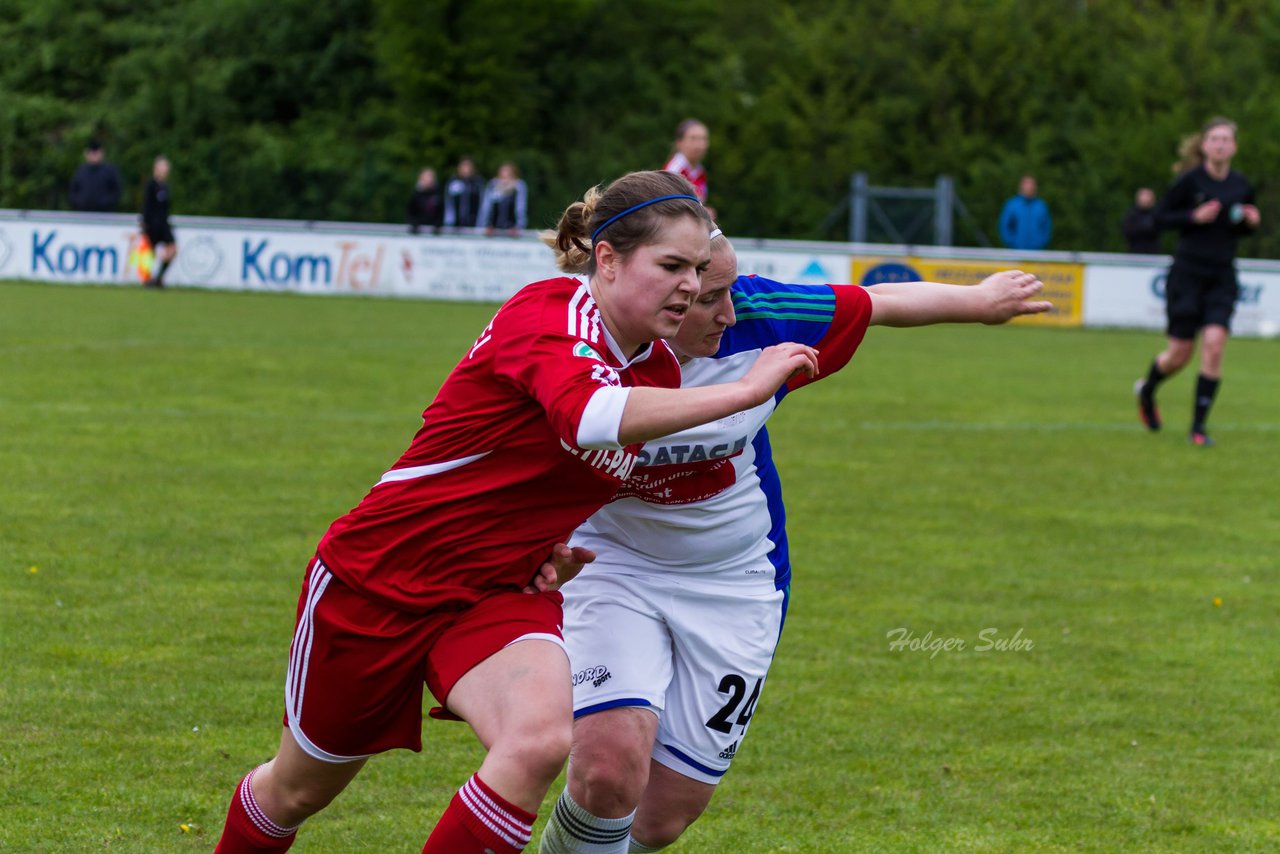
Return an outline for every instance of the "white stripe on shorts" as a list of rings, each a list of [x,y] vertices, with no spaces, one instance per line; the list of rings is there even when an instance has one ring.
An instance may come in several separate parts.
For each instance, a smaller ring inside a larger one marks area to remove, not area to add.
[[[308,594],[298,621],[291,650],[285,689],[285,703],[290,732],[304,752],[318,760],[331,763],[343,763],[365,758],[371,755],[345,756],[329,753],[313,743],[301,729],[301,718],[311,651],[315,633],[314,622],[314,610],[333,576],[317,557],[309,571],[308,584]]]
[[[508,642],[504,648],[526,640],[542,640],[549,641],[557,645],[568,654],[565,643],[561,637],[550,633],[532,632],[518,637]]]
[[[296,627],[290,654],[289,669],[286,685],[286,706],[291,722],[300,718],[306,678],[306,674],[314,633],[313,615],[315,606],[332,576],[318,557],[313,563],[308,574],[308,593]]]

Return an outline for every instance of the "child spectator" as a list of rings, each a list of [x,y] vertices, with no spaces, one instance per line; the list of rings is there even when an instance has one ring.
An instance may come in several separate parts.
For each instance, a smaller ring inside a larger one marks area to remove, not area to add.
[[[434,169],[426,168],[420,172],[413,192],[407,205],[407,216],[411,234],[418,234],[423,227],[430,228],[433,233],[437,233],[444,222],[444,203],[442,190],[438,183]]]

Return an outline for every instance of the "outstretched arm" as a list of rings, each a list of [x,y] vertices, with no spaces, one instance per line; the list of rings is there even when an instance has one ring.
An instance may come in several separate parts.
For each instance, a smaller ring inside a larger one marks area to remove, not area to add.
[[[765,348],[748,373],[738,381],[709,386],[671,389],[640,387],[630,389],[619,427],[618,442],[624,445],[662,437],[754,407],[768,400],[797,372],[814,377],[818,371],[817,350],[801,344],[785,343]]]
[[[907,327],[946,323],[973,323],[1000,324],[1018,316],[1042,313],[1052,309],[1051,302],[1031,300],[1043,287],[1043,283],[1034,275],[1015,270],[996,273],[975,286],[956,285],[926,282],[887,283],[866,288],[872,299],[870,324],[895,327]]]

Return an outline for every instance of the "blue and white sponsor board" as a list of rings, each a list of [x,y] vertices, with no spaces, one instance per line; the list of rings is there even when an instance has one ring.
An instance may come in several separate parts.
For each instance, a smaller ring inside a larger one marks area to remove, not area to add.
[[[121,223],[85,224],[0,221],[0,276],[66,282],[113,282],[136,281],[136,276],[130,272],[130,254],[137,242],[137,229]]]
[[[485,237],[477,234],[411,235],[391,225],[174,217],[174,229],[180,252],[166,279],[168,284],[204,288],[330,294],[362,294],[469,301],[503,302],[528,282],[558,276],[552,252],[530,232],[517,237]],[[138,285],[138,228],[135,216],[0,210],[0,278]],[[1164,287],[1168,258],[1084,253],[1010,253],[999,250],[917,248],[917,255],[985,260],[999,268],[1025,266],[1035,261],[1083,265],[1082,325],[1164,329]],[[912,275],[906,247],[744,239],[736,240],[739,271],[793,284],[848,283],[854,261],[872,256],[900,257],[900,277]],[[1232,331],[1245,335],[1280,336],[1280,261],[1241,260],[1238,265],[1241,290]]]
[[[748,248],[737,247],[738,272],[743,275],[756,275],[780,282],[794,284],[834,284],[847,283],[849,276],[849,257],[847,253]]]
[[[1083,322],[1087,326],[1108,326],[1164,329],[1166,325],[1165,290],[1168,266],[1134,266],[1093,264],[1086,267]],[[1237,266],[1240,291],[1232,324],[1233,333],[1249,336],[1275,336],[1280,334],[1280,269],[1261,269],[1264,265],[1245,261]]]
[[[332,294],[369,294],[455,300],[503,301],[529,282],[559,275],[552,252],[534,238],[483,237],[478,235],[424,236],[354,232],[196,226],[175,223],[175,236],[180,251],[166,278],[167,284],[222,289]],[[125,217],[106,217],[102,223],[36,218],[0,219],[0,277],[79,283],[138,284],[138,230]]]

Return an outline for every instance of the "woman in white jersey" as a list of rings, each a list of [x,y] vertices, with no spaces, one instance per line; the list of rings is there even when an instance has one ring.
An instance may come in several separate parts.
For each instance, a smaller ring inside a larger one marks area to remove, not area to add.
[[[598,559],[565,588],[565,637],[573,667],[575,722],[567,784],[541,841],[544,854],[655,851],[672,842],[702,813],[741,744],[761,692],[785,616],[790,577],[782,497],[764,423],[787,393],[815,379],[795,377],[769,401],[718,421],[645,443],[636,469],[615,498],[574,535],[573,544],[596,552]],[[737,277],[735,253],[726,239],[713,232],[712,259],[699,296],[671,343],[682,365],[682,388],[718,383],[743,375],[765,347],[782,340],[810,344],[821,353],[823,378],[842,368],[858,347],[868,325],[915,326],[948,322],[1002,323],[1015,316],[1047,311],[1050,303],[1030,300],[1043,286],[1034,276],[1016,271],[996,274],[974,287],[918,282],[861,287],[785,285],[754,277]]]

